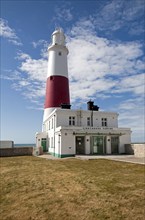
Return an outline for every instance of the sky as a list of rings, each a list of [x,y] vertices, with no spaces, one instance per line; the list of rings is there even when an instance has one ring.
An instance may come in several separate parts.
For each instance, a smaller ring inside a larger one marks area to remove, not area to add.
[[[1,108],[1,126],[0,139],[5,140],[12,140],[16,143],[35,143],[35,133],[41,131],[42,127],[43,111],[45,95],[45,91],[48,63],[48,57],[47,48],[51,41],[51,33],[58,27],[62,28],[66,36],[66,45],[69,49],[68,62],[68,68],[70,87],[70,92],[72,109],[87,109],[86,103],[91,99],[94,103],[100,107],[100,111],[119,112],[119,127],[131,128],[132,132],[132,142],[145,142],[144,129],[144,96],[145,70],[144,43],[145,37],[144,33],[145,21],[145,0],[87,0],[61,1],[49,0],[45,1],[37,0],[13,1],[1,0],[0,24],[1,52],[0,60]]]

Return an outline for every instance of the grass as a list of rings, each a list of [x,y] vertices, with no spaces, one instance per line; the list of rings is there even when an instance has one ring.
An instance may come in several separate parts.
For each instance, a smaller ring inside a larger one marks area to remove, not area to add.
[[[139,165],[105,160],[81,160],[75,159],[53,160],[48,160],[31,156],[29,157],[17,157],[1,158],[1,192],[0,215],[0,220],[82,220],[102,220],[106,219],[117,220],[123,219],[136,220],[144,220],[145,194],[145,184],[144,180],[145,174],[145,170],[143,165]]]

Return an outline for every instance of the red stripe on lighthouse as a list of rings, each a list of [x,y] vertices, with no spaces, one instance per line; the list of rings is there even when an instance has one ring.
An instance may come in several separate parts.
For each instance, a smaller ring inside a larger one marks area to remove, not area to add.
[[[47,108],[56,107],[60,107],[62,103],[63,104],[70,104],[69,89],[69,85],[68,78],[67,78],[63,76],[51,76],[47,78],[46,91],[45,105],[45,109]]]

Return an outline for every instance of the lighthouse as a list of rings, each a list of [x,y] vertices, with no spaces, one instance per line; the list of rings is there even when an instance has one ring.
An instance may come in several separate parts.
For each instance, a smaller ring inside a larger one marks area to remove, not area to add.
[[[62,158],[65,157],[71,157],[77,155],[93,155],[100,154],[98,155],[107,154],[125,154],[125,145],[131,145],[131,132],[130,128],[118,128],[118,112],[110,112],[100,111],[98,106],[92,101],[87,102],[87,110],[81,109],[70,109],[69,85],[67,60],[68,50],[65,44],[65,37],[63,31],[60,29],[56,29],[52,34],[52,41],[48,48],[48,57],[49,55],[48,66],[47,78],[46,87],[46,93],[44,111],[43,121],[42,132],[37,132],[35,136],[36,140],[36,148],[35,154],[37,155],[47,151],[54,156]]]
[[[47,79],[46,86],[46,94],[44,107],[44,111],[43,122],[47,119],[50,114],[54,109],[59,108],[63,105],[70,105],[69,86],[68,73],[68,69],[67,60],[68,50],[65,44],[65,36],[62,30],[62,29],[59,28],[52,33],[52,42],[50,46],[49,44],[48,51],[48,58],[49,56],[48,65]]]

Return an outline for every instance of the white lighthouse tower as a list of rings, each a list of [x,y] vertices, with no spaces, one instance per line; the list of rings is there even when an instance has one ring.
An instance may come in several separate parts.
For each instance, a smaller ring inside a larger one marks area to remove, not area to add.
[[[68,72],[67,60],[68,50],[66,46],[65,45],[65,37],[63,31],[59,28],[52,33],[52,42],[50,46],[48,48],[48,57],[49,55],[48,68],[47,78],[46,89],[46,93],[44,109],[43,123],[47,119],[51,112],[56,108],[60,108],[62,104],[66,104],[69,105],[70,103],[69,89]]]

